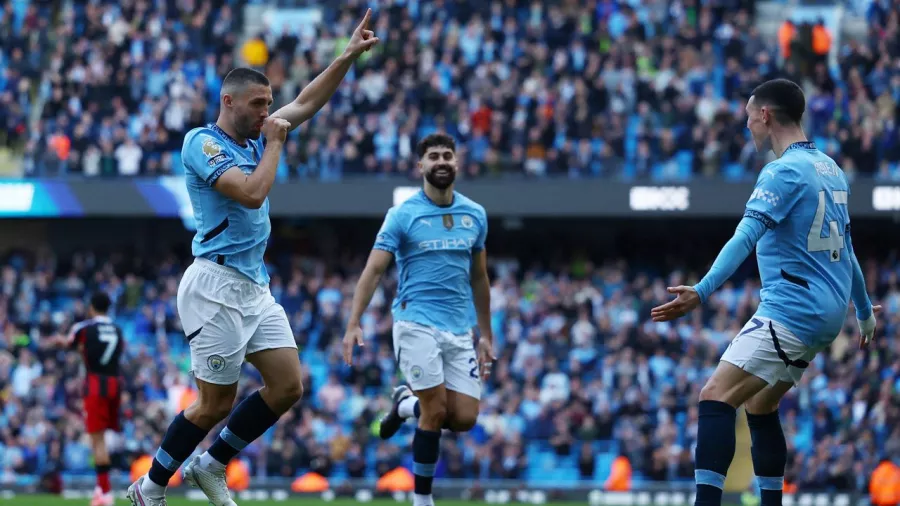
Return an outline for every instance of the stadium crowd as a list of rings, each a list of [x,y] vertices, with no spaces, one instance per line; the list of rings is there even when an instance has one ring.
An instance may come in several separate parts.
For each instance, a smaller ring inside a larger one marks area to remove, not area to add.
[[[516,260],[498,258],[491,262],[493,326],[498,362],[484,398],[477,428],[469,434],[444,439],[439,477],[549,479],[556,481],[606,480],[614,457],[626,456],[639,480],[691,480],[699,388],[715,366],[716,358],[758,304],[758,280],[729,282],[704,309],[675,324],[655,324],[649,321],[649,308],[668,298],[664,286],[697,277],[688,270],[665,278],[620,260],[595,265],[582,259],[552,266],[523,268]],[[105,289],[115,300],[115,317],[128,337],[125,362],[124,433],[110,440],[115,468],[126,472],[134,459],[156,449],[166,421],[192,399],[186,344],[175,309],[176,285],[187,260],[178,257],[102,256],[84,252],[61,259],[45,253],[20,253],[5,257],[0,273],[0,482],[27,474],[90,473],[89,449],[81,417],[79,355],[47,347],[51,338],[85,315],[85,293]],[[378,416],[389,408],[388,393],[400,380],[392,357],[390,303],[397,280],[387,275],[362,323],[368,344],[351,369],[340,361],[340,340],[362,257],[330,264],[320,259],[287,256],[273,262],[272,292],[289,314],[305,368],[306,398],[242,456],[253,476],[294,477],[311,468],[329,478],[374,477],[408,461],[409,427],[387,444],[374,435]],[[869,353],[857,353],[853,317],[830,351],[821,354],[780,407],[791,454],[786,480],[802,489],[858,490],[881,457],[900,457],[900,267],[893,261],[865,264],[869,287],[886,309],[879,334]],[[250,367],[240,390],[248,394],[260,384]]]
[[[675,178],[712,174],[738,179],[752,177],[760,163],[745,135],[743,102],[753,87],[769,77],[784,76],[806,82],[809,98],[809,133],[849,171],[900,179],[898,122],[900,45],[896,2],[872,2],[868,40],[839,40],[837,63],[828,64],[831,36],[823,26],[814,27],[825,42],[809,38],[809,26],[783,27],[780,44],[762,37],[754,24],[754,0],[653,0],[644,2],[495,0],[491,1],[396,0],[379,4],[374,28],[384,42],[359,62],[329,106],[288,141],[279,177],[334,179],[353,174],[412,175],[411,151],[417,139],[439,128],[458,138],[467,176],[502,174]],[[323,21],[307,31],[302,23],[274,24],[244,38],[243,10],[233,1],[148,2],[144,1],[39,3],[26,1],[8,2],[0,15],[0,112],[9,142],[24,146],[27,175],[149,176],[181,172],[180,149],[184,132],[215,119],[222,76],[235,65],[250,65],[265,71],[272,81],[277,106],[291,100],[338,52],[367,1],[319,2]],[[32,104],[43,106],[35,130],[25,128]]]

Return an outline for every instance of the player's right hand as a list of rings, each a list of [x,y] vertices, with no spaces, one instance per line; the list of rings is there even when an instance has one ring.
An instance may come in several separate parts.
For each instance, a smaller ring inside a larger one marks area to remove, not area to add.
[[[858,320],[858,323],[860,331],[860,335],[859,348],[862,349],[868,346],[868,345],[873,339],[877,325],[876,318],[876,314],[879,314],[882,310],[882,305],[877,305],[872,307],[872,314],[867,320]]]
[[[374,32],[368,29],[368,25],[372,14],[372,9],[367,9],[363,19],[352,34],[345,50],[354,59],[359,57],[362,53],[367,51],[380,42],[379,38],[375,36]]]
[[[348,327],[342,343],[343,349],[343,356],[344,360],[347,365],[352,365],[354,344],[364,348],[363,333],[361,327],[358,325],[352,325]]]
[[[683,316],[697,307],[701,304],[700,296],[694,288],[689,286],[667,287],[668,293],[677,295],[675,299],[663,305],[656,307],[651,310],[651,317],[654,322],[664,322],[673,320]]]
[[[278,117],[268,116],[264,121],[262,128],[262,133],[268,141],[279,141],[283,143],[286,139],[286,136],[289,131],[291,126],[290,122],[282,118]]]

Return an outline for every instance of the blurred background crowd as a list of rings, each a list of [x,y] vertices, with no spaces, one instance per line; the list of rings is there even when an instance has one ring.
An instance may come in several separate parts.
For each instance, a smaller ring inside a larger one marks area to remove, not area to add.
[[[897,120],[900,97],[900,46],[896,0],[862,1],[866,25],[858,37],[841,36],[821,18],[774,26],[759,20],[755,0],[643,0],[490,1],[394,0],[379,3],[373,24],[383,43],[360,61],[326,110],[290,137],[278,177],[336,179],[349,175],[415,176],[410,155],[418,139],[440,128],[458,138],[467,177],[506,175],[675,179],[698,177],[752,178],[761,163],[746,135],[744,105],[750,90],[768,78],[785,77],[804,82],[809,99],[808,132],[849,172],[896,180],[900,149]],[[245,12],[232,0],[169,2],[147,0],[43,2],[35,0],[6,0],[0,19],[0,111],[6,143],[23,151],[26,175],[149,176],[182,172],[180,149],[184,132],[216,119],[222,76],[235,65],[249,65],[268,73],[279,105],[288,102],[339,53],[367,3],[360,0],[341,2],[288,2],[314,5],[321,22],[252,18],[264,9]]]
[[[493,328],[498,365],[484,396],[477,428],[467,435],[445,437],[439,476],[461,478],[549,479],[560,483],[607,479],[614,458],[626,457],[638,481],[692,480],[699,389],[714,368],[718,357],[759,303],[758,280],[740,275],[715,295],[709,305],[672,325],[649,322],[649,309],[667,299],[666,286],[696,280],[698,272],[686,270],[667,275],[642,267],[640,259],[593,262],[574,255],[546,265],[523,265],[512,257],[496,256],[491,263]],[[84,293],[104,289],[115,299],[115,317],[128,337],[123,374],[128,385],[124,402],[124,432],[111,437],[115,467],[126,472],[135,458],[154,451],[169,419],[193,399],[187,349],[175,308],[176,284],[189,259],[173,255],[148,258],[121,253],[108,256],[87,252],[59,258],[49,253],[22,252],[5,257],[0,275],[0,401],[0,476],[10,480],[14,474],[42,474],[55,469],[77,474],[90,472],[89,449],[81,419],[79,355],[49,347],[50,338],[85,316]],[[367,345],[351,369],[340,360],[340,341],[363,256],[347,255],[334,262],[282,252],[272,254],[272,292],[289,314],[305,368],[306,399],[259,441],[241,453],[253,476],[294,477],[309,469],[330,478],[378,476],[409,460],[407,427],[393,442],[381,442],[373,433],[378,416],[389,409],[388,392],[401,380],[392,354],[390,304],[397,283],[393,274],[387,275],[363,321]],[[883,456],[900,456],[900,287],[897,261],[866,262],[865,271],[874,299],[886,306],[881,333],[869,353],[857,353],[853,314],[831,350],[820,355],[780,408],[791,452],[787,480],[801,489],[853,490],[865,486],[868,474]],[[249,367],[241,390],[245,395],[260,386],[259,376]]]

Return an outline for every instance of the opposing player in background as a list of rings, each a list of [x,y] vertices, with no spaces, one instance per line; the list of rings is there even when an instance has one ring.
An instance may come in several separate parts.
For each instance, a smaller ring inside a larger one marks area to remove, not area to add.
[[[800,87],[789,80],[777,79],[757,86],[747,104],[748,126],[758,151],[772,150],[779,158],[763,167],[734,236],[724,247],[707,274],[697,285],[668,288],[678,298],[651,311],[654,321],[668,321],[684,315],[709,299],[710,295],[730,277],[756,246],[762,285],[761,302],[757,312],[733,340],[700,395],[695,474],[697,492],[695,505],[721,505],[725,476],[735,453],[736,407],[745,406],[752,440],[751,456],[762,495],[762,506],[781,505],[787,448],[777,409],[782,396],[798,381],[816,354],[830,345],[840,332],[847,313],[848,299],[853,300],[861,334],[860,346],[866,346],[873,337],[880,305],[873,307],[868,297],[863,274],[851,243],[848,198],[850,191],[847,178],[837,164],[808,141],[800,125],[806,102]]]
[[[198,386],[199,398],[171,423],[153,461],[149,473],[129,487],[127,496],[135,506],[163,506],[167,483],[212,428],[231,413],[244,359],[260,370],[265,386],[235,407],[228,422],[208,451],[192,460],[184,469],[185,481],[200,488],[214,506],[234,506],[226,484],[225,467],[233,457],[273,425],[302,395],[299,360],[295,341],[283,308],[276,303],[268,287],[269,279],[263,257],[270,232],[268,194],[272,186],[287,133],[309,119],[327,103],[358,56],[379,42],[369,29],[370,9],[351,36],[344,52],[291,102],[269,116],[272,93],[267,77],[254,70],[241,68],[231,71],[223,80],[219,118],[215,124],[192,130],[185,137],[182,155],[185,162],[187,185],[198,229],[192,247],[195,259],[180,282],[177,300],[178,312],[191,349],[192,370]]]
[[[432,483],[439,452],[442,427],[462,433],[474,427],[478,415],[482,380],[489,376],[493,359],[490,319],[490,289],[487,270],[485,244],[488,229],[486,213],[482,206],[454,191],[457,163],[454,140],[445,134],[434,134],[422,139],[417,148],[418,166],[424,177],[424,189],[401,204],[389,210],[355,291],[348,327],[343,343],[345,361],[351,365],[354,345],[364,346],[360,321],[382,276],[395,257],[397,262],[400,282],[392,308],[394,353],[400,368],[415,394],[406,386],[395,389],[393,410],[381,423],[381,437],[385,439],[396,433],[406,418],[418,417],[418,426],[413,439],[414,506],[433,505]],[[480,332],[476,351],[473,330],[476,323]],[[473,318],[473,301],[477,320]]]
[[[124,333],[107,315],[112,303],[107,293],[98,292],[91,297],[86,320],[75,324],[67,335],[56,343],[79,352],[82,356],[86,373],[83,399],[86,431],[90,436],[97,480],[97,485],[91,502],[91,506],[112,506],[114,502],[109,475],[111,463],[105,440],[106,431],[120,431],[120,404],[121,394],[120,363],[125,345]]]

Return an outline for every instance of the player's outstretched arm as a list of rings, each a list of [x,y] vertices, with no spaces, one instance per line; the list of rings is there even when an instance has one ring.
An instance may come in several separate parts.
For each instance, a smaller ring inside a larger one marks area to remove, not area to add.
[[[363,314],[368,306],[377,287],[384,273],[393,260],[393,253],[380,249],[373,249],[370,254],[365,267],[358,281],[354,294],[351,307],[351,312],[346,333],[343,342],[343,352],[345,361],[348,365],[352,364],[352,353],[354,345],[364,346],[360,322]]]
[[[288,121],[292,130],[312,117],[328,102],[337,89],[352,65],[361,54],[377,44],[379,40],[368,27],[372,10],[368,9],[362,21],[354,31],[345,51],[329,65],[330,66],[305,87],[294,101],[284,106],[274,113],[274,116],[282,118]]]
[[[846,244],[850,256],[852,268],[852,274],[851,297],[854,305],[857,318],[861,320],[867,320],[872,314],[872,304],[867,292],[865,278],[858,260],[853,249],[850,235],[846,233]]]
[[[252,209],[258,209],[263,205],[274,182],[284,143],[289,126],[286,120],[280,118],[268,117],[263,126],[263,130],[267,143],[260,161],[255,170],[251,174],[246,174],[236,166],[232,166],[219,176],[212,184],[215,189],[245,207]]]
[[[846,246],[851,259],[852,269],[851,299],[854,305],[860,331],[860,348],[867,346],[872,339],[876,328],[876,320],[875,315],[882,310],[881,306],[873,306],[867,292],[865,278],[858,260],[853,249],[849,230],[845,235]]]
[[[482,379],[487,380],[490,374],[493,361],[497,359],[493,354],[493,340],[491,324],[490,289],[490,283],[487,269],[486,250],[482,249],[473,254],[470,277],[470,281],[477,318],[477,322],[481,336],[478,345],[478,358]]]
[[[669,321],[680,317],[708,300],[709,296],[734,274],[737,269],[746,259],[766,230],[765,224],[754,218],[745,216],[738,225],[734,235],[725,245],[715,260],[710,270],[698,284],[693,287],[681,286],[668,288],[669,293],[676,294],[676,299],[653,309],[651,313],[653,321]]]

